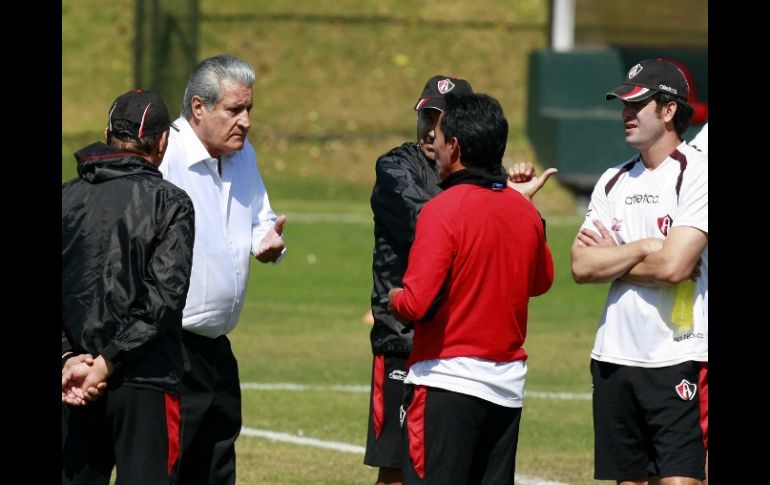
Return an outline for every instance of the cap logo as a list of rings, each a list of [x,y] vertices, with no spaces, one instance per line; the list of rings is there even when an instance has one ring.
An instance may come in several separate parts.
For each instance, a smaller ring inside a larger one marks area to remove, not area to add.
[[[678,93],[678,91],[676,89],[663,84],[659,84],[658,88],[661,90],[677,95]]]
[[[628,73],[628,80],[632,79],[642,71],[643,67],[641,64],[637,64],[631,68]]]
[[[449,79],[446,79],[438,81],[437,86],[438,91],[443,95],[452,90],[455,86],[454,82],[453,84]]]

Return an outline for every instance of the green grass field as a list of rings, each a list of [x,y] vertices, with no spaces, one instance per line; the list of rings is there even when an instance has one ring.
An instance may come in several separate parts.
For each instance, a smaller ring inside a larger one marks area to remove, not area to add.
[[[318,386],[347,385],[368,386],[370,374],[369,326],[360,321],[368,308],[371,283],[372,222],[368,201],[374,177],[373,163],[380,153],[413,137],[415,121],[412,107],[426,79],[437,72],[468,78],[477,90],[499,98],[512,127],[505,164],[534,158],[525,133],[526,57],[530,50],[546,45],[547,0],[488,0],[444,2],[440,11],[406,0],[311,2],[296,0],[203,0],[199,58],[227,51],[253,63],[257,71],[250,137],[260,156],[260,164],[275,211],[288,214],[285,236],[290,251],[279,265],[253,264],[247,302],[241,320],[231,336],[243,383],[294,383]],[[62,181],[75,176],[73,151],[100,138],[113,97],[132,88],[133,1],[63,0],[62,11]],[[556,265],[556,281],[550,293],[532,300],[527,348],[530,355],[527,391],[590,393],[589,354],[606,287],[574,285],[569,274],[569,247],[579,224],[572,196],[553,179],[535,199],[548,221],[548,234]],[[526,398],[517,464],[518,473],[571,484],[591,484],[593,445],[590,401]],[[243,389],[244,427],[360,446],[365,445],[368,393],[338,392],[323,387],[305,392]],[[372,484],[377,472],[362,464],[363,455],[242,435],[237,442],[239,484]],[[167,100],[173,114],[181,100]]]

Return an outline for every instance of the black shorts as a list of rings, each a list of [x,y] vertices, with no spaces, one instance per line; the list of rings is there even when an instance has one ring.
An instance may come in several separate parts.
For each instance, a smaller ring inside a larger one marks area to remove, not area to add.
[[[707,400],[703,394],[703,383],[708,363],[692,361],[660,368],[647,368],[618,365],[591,360],[591,371],[593,382],[593,408],[595,443],[595,480],[636,480],[654,476],[664,477],[678,476],[705,479],[706,431],[702,426],[703,417],[707,415]]]
[[[406,436],[405,450],[402,469],[403,483],[407,485],[442,485],[456,483],[495,485],[513,485],[519,428],[522,409],[504,407],[476,397],[433,387],[405,385],[405,400],[406,416],[404,427]]]
[[[109,387],[99,399],[85,406],[63,406],[62,484],[109,483],[113,468],[117,468],[117,483],[135,485],[161,484],[176,484],[179,470],[181,416],[180,399],[178,395],[156,390],[141,388],[123,384],[116,387]]]
[[[373,361],[367,441],[364,464],[375,467],[400,468],[402,459],[401,405],[403,400],[403,382],[406,375],[406,361],[408,357],[408,353],[375,354]]]

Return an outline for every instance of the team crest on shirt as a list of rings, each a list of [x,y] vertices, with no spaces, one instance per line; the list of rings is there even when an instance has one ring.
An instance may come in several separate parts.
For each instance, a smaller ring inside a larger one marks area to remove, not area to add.
[[[662,217],[657,218],[657,225],[662,234],[666,237],[673,221],[669,214]]]
[[[685,379],[683,379],[679,384],[674,387],[677,393],[682,400],[688,401],[692,400],[695,396],[697,388],[696,384],[691,383]]]

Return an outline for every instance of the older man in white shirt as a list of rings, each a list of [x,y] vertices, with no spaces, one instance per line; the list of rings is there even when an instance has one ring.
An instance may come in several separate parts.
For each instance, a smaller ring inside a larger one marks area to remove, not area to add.
[[[263,263],[279,261],[286,249],[281,235],[286,216],[277,217],[271,208],[265,186],[257,166],[255,151],[247,139],[255,73],[250,64],[231,56],[221,55],[203,60],[194,70],[185,90],[181,117],[174,122],[180,129],[170,137],[166,154],[159,168],[165,178],[185,190],[194,202],[196,235],[190,286],[183,314],[183,341],[185,353],[185,369],[182,394],[182,409],[185,426],[182,432],[182,458],[179,479],[184,484],[231,485],[235,483],[235,442],[241,427],[241,400],[237,363],[226,334],[235,328],[244,303],[251,254]]]

